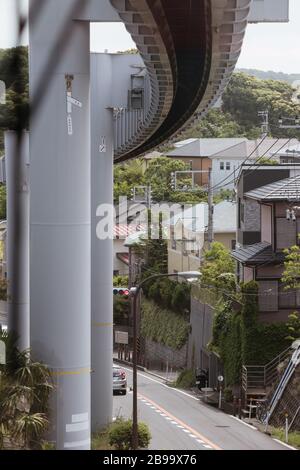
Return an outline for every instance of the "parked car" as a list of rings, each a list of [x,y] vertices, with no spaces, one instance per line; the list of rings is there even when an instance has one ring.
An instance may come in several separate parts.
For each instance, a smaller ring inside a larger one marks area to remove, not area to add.
[[[119,367],[114,365],[113,368],[113,393],[118,392],[123,395],[126,395],[127,391],[127,384],[126,373],[123,369]]]

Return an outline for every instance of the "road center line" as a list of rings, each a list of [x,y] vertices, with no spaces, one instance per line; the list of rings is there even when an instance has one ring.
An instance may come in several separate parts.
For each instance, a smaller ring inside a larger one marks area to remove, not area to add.
[[[151,400],[147,397],[139,393],[138,395],[139,397],[144,399],[166,415],[167,417],[166,419],[170,421],[174,421],[178,424],[182,426],[186,431],[194,435],[205,444],[216,450],[222,450],[220,447],[213,443],[194,429],[173,415],[156,403]]]

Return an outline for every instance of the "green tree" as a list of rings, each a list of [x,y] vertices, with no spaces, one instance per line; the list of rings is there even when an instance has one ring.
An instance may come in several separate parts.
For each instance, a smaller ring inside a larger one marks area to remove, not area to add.
[[[4,146],[3,131],[8,129],[13,130],[24,129],[28,129],[29,123],[29,80],[28,57],[28,48],[21,46],[16,48],[6,49],[0,49],[0,79],[6,84],[6,103],[0,106],[0,155],[4,150]]]
[[[192,138],[218,138],[243,137],[245,136],[245,130],[241,127],[237,121],[235,121],[231,114],[227,112],[223,112],[222,109],[212,109],[208,111],[206,116],[195,122],[193,126],[189,126],[181,135],[181,140]]]
[[[188,166],[183,162],[179,160],[174,160],[170,158],[166,157],[160,157],[151,161],[144,175],[144,180],[147,185],[151,185],[152,191],[152,197],[155,202],[169,201],[171,195],[174,191],[171,184],[172,172],[179,171],[183,171],[188,170]]]
[[[236,283],[234,274],[235,266],[234,261],[229,252],[224,246],[224,245],[218,242],[214,242],[209,250],[206,250],[201,268],[201,284],[204,286],[212,286],[229,291],[235,290]]]
[[[296,245],[284,251],[286,256],[284,264],[284,271],[282,276],[282,280],[285,285],[285,289],[296,289],[300,288],[300,247]]]
[[[113,277],[113,286],[116,287],[128,287],[129,280],[128,276],[123,275],[125,276],[118,275]]]
[[[144,185],[143,167],[143,163],[141,159],[136,159],[130,161],[126,163],[115,165],[114,170],[114,201],[117,202],[119,201],[119,197],[123,197],[132,198],[132,190],[135,186]]]
[[[295,341],[295,340],[300,338],[300,313],[298,312],[293,312],[293,313],[289,315],[289,318],[287,324],[288,334],[289,335],[285,338],[290,341]]]
[[[299,115],[300,109],[300,105],[292,101],[294,90],[288,83],[274,80],[261,80],[242,73],[234,73],[230,82],[222,97],[223,101],[222,109],[225,113],[229,113],[232,118],[243,130],[248,137],[250,132],[257,132],[258,128],[258,112],[267,109],[269,112],[269,118],[271,129],[271,136],[278,137],[295,137],[295,130],[280,129],[278,125],[278,121],[281,116],[294,116]],[[296,133],[299,137],[299,132]]]

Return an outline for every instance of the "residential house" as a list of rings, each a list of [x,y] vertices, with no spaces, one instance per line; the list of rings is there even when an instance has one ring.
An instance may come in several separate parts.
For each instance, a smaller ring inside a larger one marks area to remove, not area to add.
[[[129,246],[126,242],[130,236],[139,236],[141,227],[133,225],[118,224],[114,226],[113,257],[114,255],[113,264],[113,276],[119,276],[117,275],[125,276],[129,274],[130,258],[130,253]]]
[[[253,171],[244,168],[240,176],[238,187],[238,227],[237,236],[238,244],[232,255],[237,262],[237,272],[240,280],[245,282],[256,280],[259,286],[259,316],[261,321],[271,322],[286,321],[290,313],[300,307],[300,293],[296,290],[287,291],[281,280],[284,269],[284,250],[299,243],[298,233],[300,233],[300,212],[297,206],[300,202],[300,164],[296,165],[280,165],[260,168]]]
[[[200,268],[203,250],[207,245],[208,207],[208,203],[201,203],[176,214],[170,221],[170,238],[168,242],[168,272],[174,272],[196,270]],[[214,206],[214,240],[222,243],[229,251],[235,247],[236,237],[236,203],[228,201],[223,201]]]
[[[300,144],[298,141],[298,144],[290,146],[290,145],[280,151],[278,155],[280,160],[280,163],[291,163],[289,164],[296,163],[300,163]]]
[[[208,182],[208,173],[211,169],[212,175],[212,185],[215,193],[219,192],[221,188],[233,190],[238,176],[241,165],[248,159],[251,163],[262,157],[266,158],[279,159],[277,155],[284,147],[289,148],[300,144],[296,139],[292,139],[287,146],[287,139],[280,139],[270,138],[253,140],[249,140],[245,138],[201,138],[199,139],[192,139],[177,143],[176,148],[167,154],[168,157],[185,162],[191,171],[203,171],[203,174],[195,174],[195,183],[201,186],[207,186]]]
[[[195,183],[200,186],[208,186],[209,172],[212,168],[212,156],[216,154],[226,159],[226,152],[231,149],[230,155],[245,155],[246,151],[246,144],[247,140],[244,138],[232,138],[218,139],[203,138],[192,140],[186,144],[176,148],[167,154],[167,157],[177,160],[180,160],[187,164],[189,169],[192,171],[199,171],[204,173],[195,174]],[[228,162],[226,167],[226,160],[225,163],[224,169],[228,168],[229,163]]]

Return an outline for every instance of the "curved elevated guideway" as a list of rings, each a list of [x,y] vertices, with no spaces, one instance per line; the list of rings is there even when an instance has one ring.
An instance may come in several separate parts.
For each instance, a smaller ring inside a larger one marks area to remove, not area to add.
[[[111,0],[112,5],[116,8],[122,21],[135,42],[147,69],[150,79],[149,83],[151,100],[136,132],[129,138],[125,134],[121,142],[116,141],[115,160],[122,161],[142,154],[170,138],[195,117],[201,118],[216,101],[227,84],[240,53],[247,24],[247,19],[250,9],[251,0],[195,0],[189,1],[173,0],[141,1]],[[126,111],[120,114],[119,119],[126,120]]]

